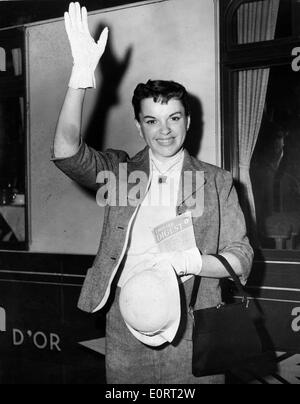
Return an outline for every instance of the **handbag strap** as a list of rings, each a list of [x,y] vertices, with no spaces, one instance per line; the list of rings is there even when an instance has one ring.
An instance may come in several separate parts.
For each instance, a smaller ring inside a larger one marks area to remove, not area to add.
[[[226,258],[221,255],[214,254],[210,254],[210,255],[215,257],[216,258],[222,263],[229,274],[233,280],[239,292],[243,297],[243,301],[247,301],[247,297],[245,293],[245,291],[241,283],[239,278],[234,271],[232,267],[229,263]],[[201,281],[201,276],[195,276],[195,278],[192,292],[190,302],[190,306],[189,304],[190,309],[193,309],[196,303],[197,296]]]

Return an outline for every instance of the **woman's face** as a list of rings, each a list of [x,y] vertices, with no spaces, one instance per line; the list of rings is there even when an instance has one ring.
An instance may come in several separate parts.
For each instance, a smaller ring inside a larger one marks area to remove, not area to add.
[[[163,161],[177,154],[182,148],[190,123],[190,117],[187,116],[183,105],[181,101],[177,99],[170,99],[168,103],[163,104],[159,102],[155,102],[152,98],[147,98],[141,101],[141,109],[139,117],[139,121],[135,121],[141,136],[143,137],[146,143],[151,149],[155,157],[159,160]]]

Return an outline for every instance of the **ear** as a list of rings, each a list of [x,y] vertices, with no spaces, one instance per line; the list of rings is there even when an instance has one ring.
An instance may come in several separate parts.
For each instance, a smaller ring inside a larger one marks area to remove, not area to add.
[[[139,136],[143,138],[144,138],[142,131],[140,122],[136,119],[135,120],[135,124],[139,133]]]
[[[187,116],[187,132],[189,130],[191,122],[191,117],[189,116]]]

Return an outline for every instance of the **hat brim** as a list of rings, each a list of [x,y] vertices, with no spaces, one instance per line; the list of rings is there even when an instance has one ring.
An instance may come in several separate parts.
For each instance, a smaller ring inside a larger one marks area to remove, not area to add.
[[[170,311],[170,317],[168,322],[164,328],[153,335],[146,335],[134,329],[124,320],[127,327],[134,336],[143,343],[147,345],[156,347],[173,341],[175,337],[179,327],[181,315],[180,295],[177,275],[171,264],[167,260],[162,260],[150,269],[155,271],[161,282],[164,282],[167,286],[166,290],[168,294],[168,299]]]

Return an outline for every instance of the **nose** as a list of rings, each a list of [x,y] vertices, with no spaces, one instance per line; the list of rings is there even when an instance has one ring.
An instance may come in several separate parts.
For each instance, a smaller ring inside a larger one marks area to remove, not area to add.
[[[160,129],[160,133],[163,135],[168,135],[170,133],[171,129],[169,127],[168,122],[162,122],[161,125]]]

